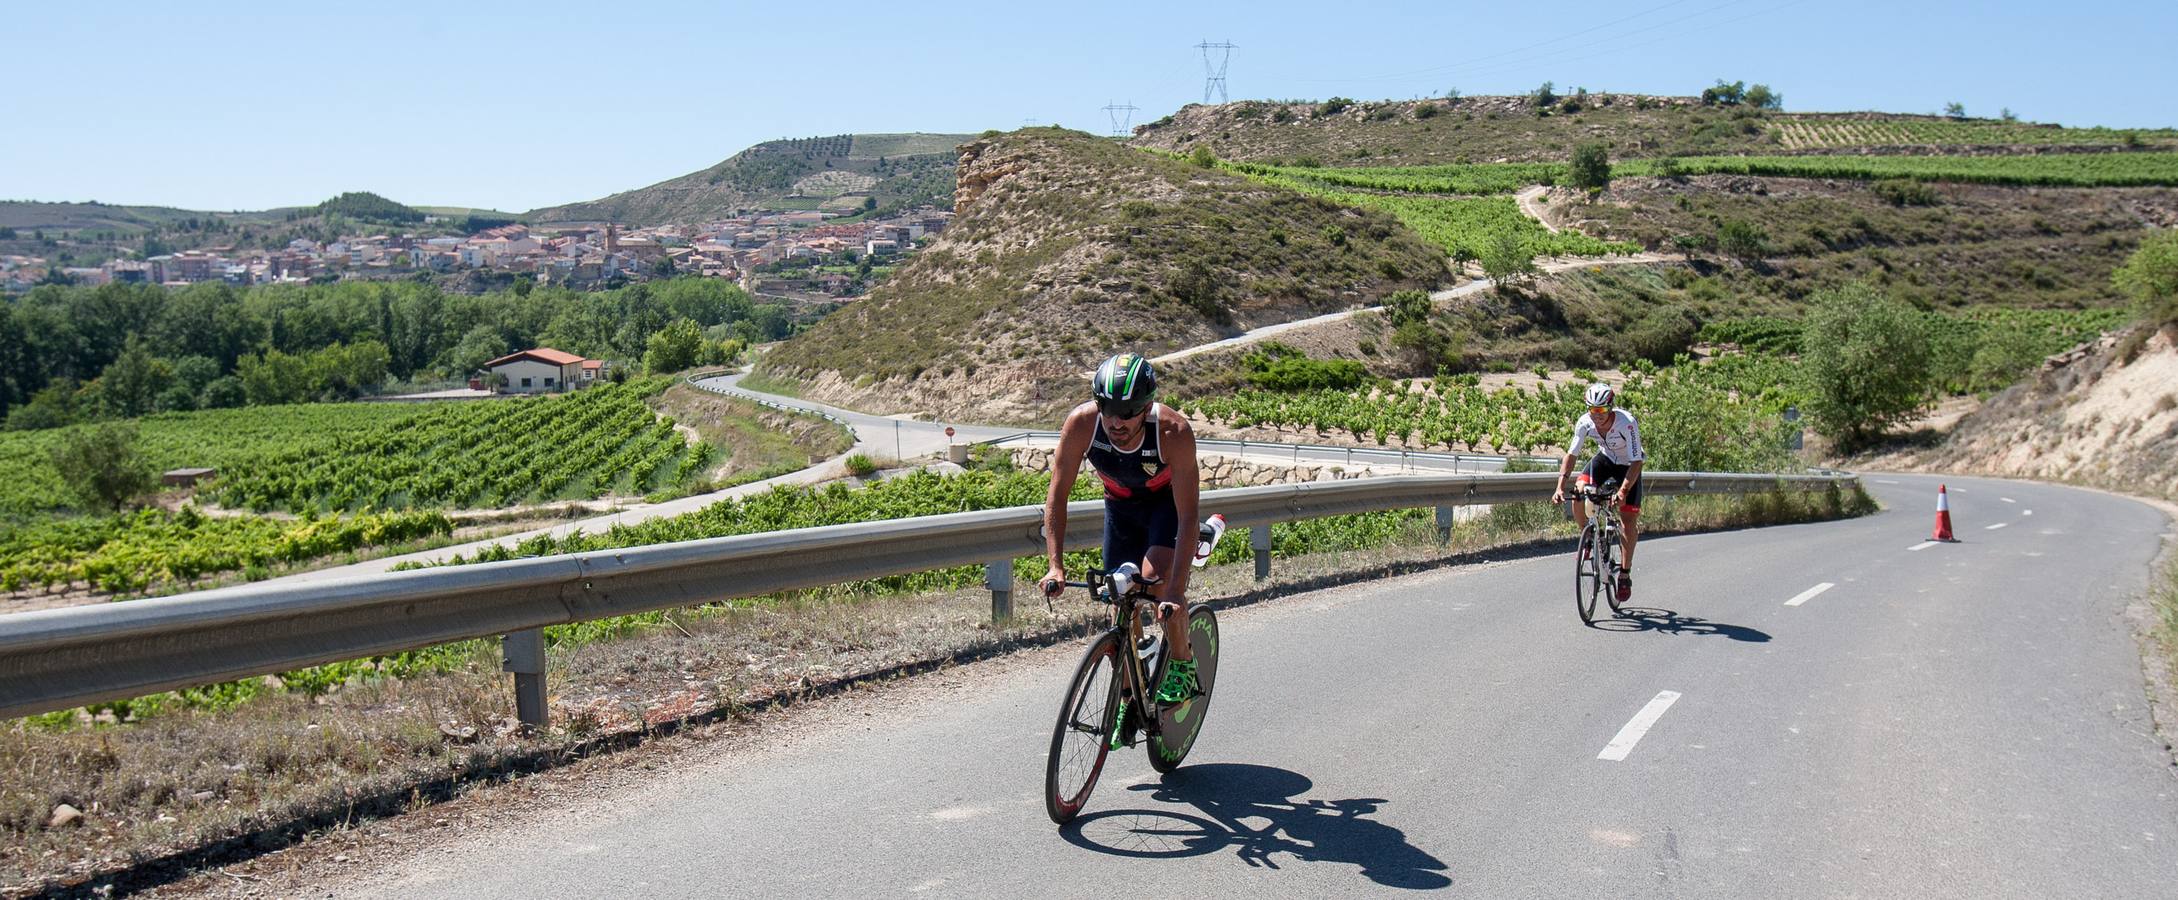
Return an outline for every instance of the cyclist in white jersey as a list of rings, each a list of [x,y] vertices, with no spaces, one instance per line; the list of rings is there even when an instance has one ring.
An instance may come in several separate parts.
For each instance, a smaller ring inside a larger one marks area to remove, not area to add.
[[[1638,524],[1643,493],[1641,479],[1645,458],[1636,421],[1626,410],[1614,408],[1615,390],[1605,383],[1595,383],[1585,391],[1588,412],[1576,420],[1571,443],[1562,462],[1552,503],[1565,503],[1568,477],[1583,443],[1594,438],[1600,448],[1579,477],[1580,484],[1604,483],[1616,478],[1619,483],[1614,499],[1619,507],[1624,528],[1621,537],[1621,558],[1618,567],[1618,599],[1622,604],[1632,597],[1631,566],[1638,535]],[[1587,504],[1575,503],[1574,514],[1579,528],[1587,525]]]

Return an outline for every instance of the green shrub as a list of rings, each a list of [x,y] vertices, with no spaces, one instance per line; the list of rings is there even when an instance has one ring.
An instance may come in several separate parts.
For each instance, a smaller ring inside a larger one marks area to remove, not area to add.
[[[1869,444],[1891,426],[1920,409],[1932,380],[1930,339],[1924,317],[1906,304],[1893,300],[1862,281],[1841,288],[1819,292],[1811,297],[1812,307],[1804,333],[1801,375],[1809,401],[1808,416],[1816,428],[1836,439],[1841,450],[1852,450]]]
[[[1731,219],[1722,221],[1717,227],[1716,243],[1720,251],[1750,266],[1757,264],[1767,255],[1769,237],[1766,231],[1754,224],[1743,220]]]
[[[1937,205],[1939,199],[1933,187],[1925,183],[1910,179],[1886,179],[1874,183],[1871,188],[1878,196],[1896,207]]]
[[[2142,321],[2151,326],[2178,324],[2178,231],[2166,230],[2144,240],[2113,275],[2113,284],[2138,302]]]
[[[1319,118],[1328,117],[1340,113],[1353,106],[1354,102],[1348,98],[1334,96],[1317,107],[1315,115]]]
[[[1586,190],[1600,190],[1608,186],[1611,176],[1607,148],[1600,141],[1583,144],[1576,148],[1571,158],[1570,173],[1572,186]]]
[[[1672,306],[1656,309],[1643,318],[1625,334],[1626,348],[1637,357],[1662,365],[1671,363],[1674,357],[1688,350],[1699,332],[1699,325],[1694,315],[1684,307]]]
[[[52,446],[51,459],[62,480],[84,509],[103,508],[117,511],[130,500],[152,488],[154,481],[150,463],[143,458],[136,446],[137,432],[133,425],[118,423],[104,423],[76,429]]]
[[[857,453],[849,456],[844,460],[844,464],[850,473],[859,477],[865,477],[877,472],[877,465],[865,454]]]

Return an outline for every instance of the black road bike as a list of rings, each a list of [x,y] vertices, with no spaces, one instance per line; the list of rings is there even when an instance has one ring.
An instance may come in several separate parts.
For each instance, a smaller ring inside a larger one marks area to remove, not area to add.
[[[1094,639],[1078,665],[1064,697],[1052,735],[1046,771],[1045,807],[1054,824],[1065,824],[1081,813],[1111,750],[1144,744],[1151,767],[1162,774],[1177,769],[1190,751],[1206,718],[1215,686],[1219,652],[1218,624],[1213,610],[1200,604],[1188,604],[1188,634],[1196,666],[1199,694],[1173,705],[1156,702],[1156,687],[1163,679],[1167,654],[1156,613],[1155,582],[1142,580],[1132,562],[1111,570],[1091,570],[1086,581],[1065,583],[1088,590],[1093,601],[1111,606],[1113,624]]]
[[[1582,532],[1576,552],[1575,598],[1577,610],[1584,624],[1594,624],[1598,597],[1605,598],[1615,618],[1621,607],[1617,591],[1617,563],[1623,526],[1615,496],[1619,480],[1613,479],[1600,484],[1575,484],[1575,500],[1590,504],[1591,516]]]

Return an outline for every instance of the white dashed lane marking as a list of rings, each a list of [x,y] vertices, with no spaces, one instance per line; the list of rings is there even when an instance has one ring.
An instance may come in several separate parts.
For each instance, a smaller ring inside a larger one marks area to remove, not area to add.
[[[1666,690],[1661,691],[1630,720],[1598,755],[1599,760],[1624,761],[1635,746],[1670,706],[1682,695],[1678,692]]]
[[[1985,526],[1985,530],[1994,530],[2006,527],[2010,523],[2003,523],[2001,522]]]
[[[1938,542],[1931,540],[1907,548],[1911,551],[1917,551],[1936,546]]]
[[[2017,501],[2012,498],[2006,497],[2000,497],[2000,501],[2007,503],[2016,503]]]
[[[1817,585],[1805,591],[1785,602],[1785,606],[1798,606],[1833,587],[1834,583],[1825,582]]]

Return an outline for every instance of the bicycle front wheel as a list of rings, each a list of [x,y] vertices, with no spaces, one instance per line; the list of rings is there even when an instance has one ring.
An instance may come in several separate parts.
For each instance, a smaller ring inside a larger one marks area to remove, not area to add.
[[[1576,552],[1576,573],[1574,586],[1576,610],[1584,624],[1593,624],[1596,602],[1601,591],[1603,569],[1598,565],[1600,552],[1599,530],[1592,520],[1583,530]],[[1582,554],[1580,546],[1590,547],[1590,552]]]
[[[1620,547],[1619,529],[1614,528],[1605,536],[1605,545],[1597,555],[1602,589],[1614,618],[1618,616],[1622,605],[1618,595],[1617,587],[1618,575],[1616,566]]]
[[[1117,630],[1106,632],[1093,642],[1077,667],[1061,705],[1051,741],[1047,764],[1045,793],[1047,812],[1054,823],[1063,825],[1080,813],[1100,774],[1114,729],[1118,694],[1118,651],[1120,640]]]
[[[1194,605],[1190,607],[1189,640],[1196,666],[1197,679],[1201,694],[1193,699],[1160,709],[1158,728],[1146,743],[1150,765],[1158,772],[1167,773],[1177,769],[1193,747],[1208,712],[1216,678],[1219,650],[1219,634],[1215,613],[1206,606]]]

